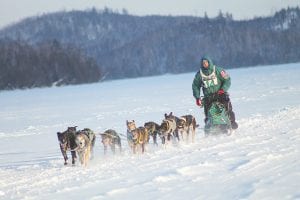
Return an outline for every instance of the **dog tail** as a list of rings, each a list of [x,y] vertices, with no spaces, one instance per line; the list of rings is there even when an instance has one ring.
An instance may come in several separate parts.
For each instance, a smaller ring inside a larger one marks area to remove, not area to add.
[[[200,125],[196,123],[196,121],[195,117],[192,117],[192,123],[194,127],[194,128],[198,128],[199,126]]]

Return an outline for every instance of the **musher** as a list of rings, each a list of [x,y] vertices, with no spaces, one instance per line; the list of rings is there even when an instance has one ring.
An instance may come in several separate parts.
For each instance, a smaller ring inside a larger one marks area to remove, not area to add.
[[[211,104],[215,100],[211,97],[217,96],[220,102],[225,105],[225,107],[228,112],[231,123],[232,129],[237,129],[238,125],[235,120],[235,115],[232,109],[232,105],[229,97],[228,90],[231,84],[231,80],[229,74],[223,69],[221,67],[215,66],[210,58],[204,55],[201,60],[201,65],[200,69],[196,74],[192,85],[193,95],[196,100],[196,104],[199,106],[204,106],[205,120],[204,120],[206,124],[208,110]],[[201,87],[203,92],[204,97],[201,101],[200,95],[200,91]]]

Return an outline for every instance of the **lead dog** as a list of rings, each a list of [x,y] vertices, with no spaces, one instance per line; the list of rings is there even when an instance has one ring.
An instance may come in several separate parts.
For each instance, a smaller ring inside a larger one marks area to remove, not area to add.
[[[121,148],[121,139],[117,132],[115,130],[109,129],[104,132],[105,133],[100,133],[102,140],[102,142],[104,146],[104,156],[107,152],[107,149],[109,145],[112,151],[114,155],[115,153],[115,147],[118,146],[121,154],[122,149]]]
[[[147,122],[144,124],[144,128],[147,129],[149,135],[152,136],[153,140],[153,142],[155,145],[159,145],[157,143],[157,135],[161,136],[160,130],[159,132],[160,127],[157,123],[150,121],[152,122]]]
[[[76,141],[75,143],[76,133],[76,126],[74,127],[68,127],[66,131],[62,132],[57,132],[58,142],[59,140],[60,149],[64,158],[64,165],[66,165],[68,164],[68,160],[67,151],[71,151],[72,160],[72,164],[75,165],[75,162],[77,158],[76,156],[76,152],[74,150],[77,146]]]
[[[195,141],[195,130],[197,126],[196,124],[196,120],[194,116],[190,115],[185,115],[180,117],[178,122],[177,125],[178,130],[183,140],[187,142],[189,141],[189,137],[191,134],[192,139],[192,143],[193,142]]]
[[[95,142],[96,137],[94,132],[91,130],[87,128],[77,132],[76,135],[75,141],[77,145],[76,150],[77,153],[79,157],[81,165],[85,166],[86,167],[89,161],[89,160],[93,158],[93,150]]]

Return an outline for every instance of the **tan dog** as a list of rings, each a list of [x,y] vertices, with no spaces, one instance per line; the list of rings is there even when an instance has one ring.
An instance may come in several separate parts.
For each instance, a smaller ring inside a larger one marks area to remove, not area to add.
[[[95,136],[94,132],[89,129],[83,129],[85,130],[78,131],[76,135],[75,141],[77,145],[76,150],[77,154],[78,154],[81,165],[85,166],[85,167],[87,166],[89,161],[92,157],[91,154],[92,151],[93,153],[93,146],[94,148],[95,140],[96,136]],[[92,152],[92,156],[93,154]]]
[[[146,146],[149,142],[149,135],[147,129],[144,128],[144,127],[140,127],[133,130],[132,129],[133,141],[133,153],[136,153],[136,150],[138,150],[138,152],[144,153],[146,148]]]
[[[196,124],[196,120],[194,116],[190,115],[184,115],[179,118],[177,125],[178,131],[180,134],[182,138],[182,140],[188,143],[190,135],[191,135],[193,144],[195,140],[195,130],[197,126]]]

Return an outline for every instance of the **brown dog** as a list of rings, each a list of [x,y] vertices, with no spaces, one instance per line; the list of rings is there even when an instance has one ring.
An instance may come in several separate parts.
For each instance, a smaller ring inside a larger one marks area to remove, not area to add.
[[[112,151],[114,155],[115,153],[115,147],[117,146],[119,149],[121,154],[122,149],[121,146],[121,139],[119,135],[115,130],[109,129],[102,133],[100,134],[102,139],[102,142],[104,146],[104,155],[105,153],[106,155],[108,146],[110,146],[110,147]]]
[[[166,114],[164,115],[166,120],[171,120],[175,122],[175,126],[176,126],[175,130],[173,130],[173,136],[178,139],[176,140],[179,142],[180,140],[178,132],[178,128],[177,125],[179,121],[179,118],[174,115],[173,116],[173,112],[171,112],[168,114],[164,113]]]
[[[159,129],[162,135],[162,143],[166,148],[166,142],[170,142],[172,137],[172,139],[174,139],[176,132],[175,134],[176,127],[176,123],[175,119],[168,118],[168,119],[163,120],[160,126],[160,129]]]
[[[133,130],[132,129],[133,141],[133,153],[136,153],[136,150],[138,150],[138,152],[144,153],[146,148],[146,146],[149,142],[149,135],[147,131],[148,130],[143,127],[140,127]]]
[[[144,128],[147,129],[149,135],[152,136],[153,140],[153,142],[155,145],[159,145],[157,143],[157,135],[161,136],[160,130],[159,132],[160,127],[157,123],[150,121],[151,122],[147,122],[144,124]]]
[[[189,137],[191,134],[193,144],[195,140],[195,130],[197,126],[196,124],[196,120],[194,116],[190,115],[185,115],[180,117],[178,122],[177,124],[177,128],[184,142],[189,142]]]

